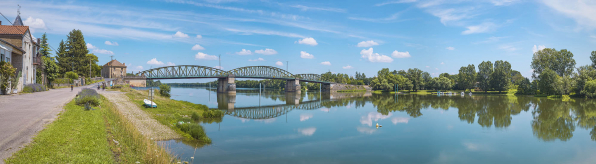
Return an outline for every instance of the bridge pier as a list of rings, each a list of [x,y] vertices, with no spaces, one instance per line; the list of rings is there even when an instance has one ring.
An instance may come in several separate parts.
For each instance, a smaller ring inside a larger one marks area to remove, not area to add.
[[[300,93],[301,91],[301,87],[299,81],[299,79],[297,78],[292,80],[287,80],[286,82],[285,91],[288,92],[296,92]]]
[[[235,108],[236,96],[236,94],[218,93],[217,96],[218,109],[227,109],[228,112],[234,112]]]
[[[331,90],[332,84],[330,83],[322,83],[321,86],[321,91],[324,92],[330,92]]]
[[[218,85],[217,92],[222,93],[236,94],[235,76],[232,74],[231,74],[227,76],[229,77],[223,78],[218,78]]]

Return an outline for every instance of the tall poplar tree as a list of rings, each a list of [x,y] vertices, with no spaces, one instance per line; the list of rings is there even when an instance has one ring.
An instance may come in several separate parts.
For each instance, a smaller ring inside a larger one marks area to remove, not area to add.
[[[79,74],[80,75],[88,75],[88,72],[84,72],[89,70],[84,68],[84,67],[89,65],[84,63],[88,60],[87,56],[88,52],[89,52],[86,45],[83,34],[80,30],[73,29],[68,35],[67,38],[66,47],[67,51],[66,52],[66,56],[70,57],[72,59],[70,61],[75,73]]]
[[[479,82],[479,86],[483,91],[487,92],[490,88],[491,87],[490,84],[491,75],[493,72],[493,66],[492,62],[488,61],[483,61],[482,63],[478,65],[478,69],[477,80]]]
[[[474,87],[476,80],[476,73],[475,66],[472,64],[471,64],[466,67],[461,67],[459,71],[458,85],[465,91],[465,89],[471,89]]]
[[[509,85],[511,81],[511,65],[510,63],[506,61],[499,60],[494,62],[494,70],[492,74],[491,73],[490,83],[493,89],[497,90],[500,94],[501,91],[505,91]]]
[[[59,69],[59,73],[63,75],[64,74],[69,71],[72,71],[72,68],[70,60],[68,56],[66,56],[66,47],[63,40],[62,40],[59,45],[58,49],[56,51],[56,58]]]

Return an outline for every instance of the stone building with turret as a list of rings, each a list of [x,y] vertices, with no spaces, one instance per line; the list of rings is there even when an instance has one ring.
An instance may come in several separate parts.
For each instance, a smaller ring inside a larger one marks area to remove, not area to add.
[[[115,60],[111,60],[111,61],[102,66],[101,72],[101,76],[105,78],[115,78],[122,77],[126,76],[126,71],[127,65],[126,67],[125,63],[120,63],[119,61]]]

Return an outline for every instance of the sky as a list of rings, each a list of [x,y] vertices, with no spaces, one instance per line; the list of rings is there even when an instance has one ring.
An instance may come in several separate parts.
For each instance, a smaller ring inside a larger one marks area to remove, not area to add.
[[[457,74],[460,67],[473,63],[476,67],[483,61],[505,60],[526,77],[530,77],[532,71],[530,64],[534,52],[544,48],[566,49],[572,52],[577,63],[576,67],[590,64],[590,52],[596,50],[596,1],[592,0],[394,0],[366,1],[354,0],[334,1],[208,0],[111,0],[95,1],[79,0],[57,1],[1,0],[0,11],[12,22],[17,15],[18,4],[24,24],[30,26],[34,36],[39,38],[43,33],[47,33],[51,47],[55,49],[72,29],[79,29],[83,32],[89,51],[99,57],[99,64],[103,65],[113,58],[126,64],[128,73],[172,65],[195,65],[219,67],[219,55],[221,55],[221,69],[228,70],[245,66],[273,66],[289,70],[292,74],[307,73],[321,74],[328,71],[353,75],[356,71],[365,73],[368,77],[376,75],[377,71],[383,68],[394,70],[417,68],[430,73],[434,78],[441,73]],[[8,21],[1,17],[2,25],[7,25]]]

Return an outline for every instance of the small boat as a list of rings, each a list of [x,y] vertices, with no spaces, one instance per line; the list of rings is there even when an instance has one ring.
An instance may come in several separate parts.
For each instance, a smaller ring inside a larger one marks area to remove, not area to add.
[[[466,94],[463,92],[461,92],[461,96],[464,96]]]
[[[156,108],[157,106],[155,103],[147,99],[142,100],[144,101],[144,106],[149,107]]]

